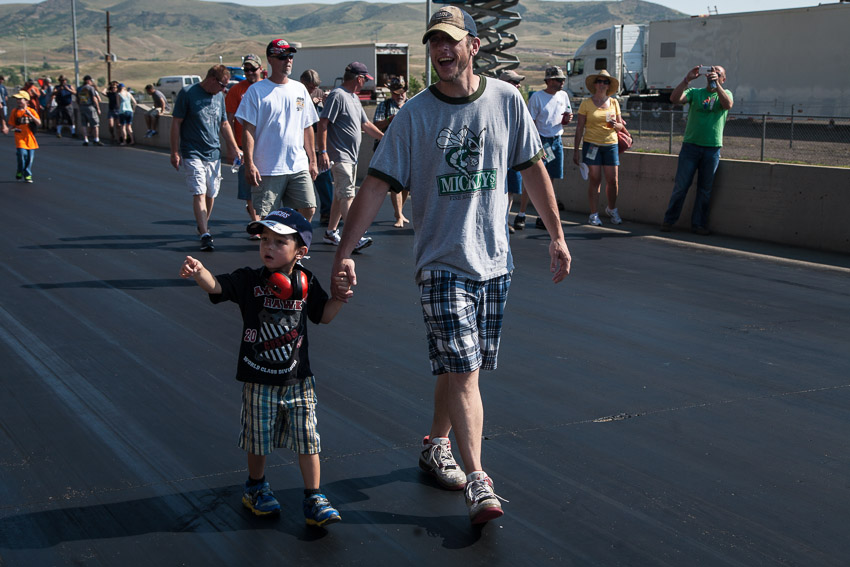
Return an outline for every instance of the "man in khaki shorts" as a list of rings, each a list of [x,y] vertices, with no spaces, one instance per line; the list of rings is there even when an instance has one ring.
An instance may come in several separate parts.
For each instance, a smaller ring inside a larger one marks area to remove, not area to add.
[[[338,245],[340,241],[340,233],[338,227],[341,220],[345,222],[349,208],[355,196],[355,183],[358,157],[362,135],[361,126],[366,133],[379,141],[384,134],[367,118],[357,94],[368,80],[374,80],[363,63],[353,61],[345,68],[342,85],[333,90],[327,97],[320,118],[317,134],[319,139],[317,146],[319,154],[319,169],[325,170],[331,167],[334,181],[334,195],[328,227],[323,239],[326,244]],[[358,251],[372,244],[371,237],[362,236],[354,248]]]
[[[312,127],[318,120],[318,114],[303,83],[290,79],[294,58],[297,50],[284,39],[274,39],[267,45],[266,54],[270,74],[268,78],[255,82],[245,92],[234,117],[243,125],[242,143],[245,165],[245,179],[250,187],[254,209],[261,218],[282,207],[294,208],[310,222],[317,206],[313,182],[318,173],[314,148],[314,135]]]

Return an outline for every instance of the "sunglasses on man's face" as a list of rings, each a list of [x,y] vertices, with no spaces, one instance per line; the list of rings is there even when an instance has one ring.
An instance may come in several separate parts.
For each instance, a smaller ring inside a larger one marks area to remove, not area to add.
[[[602,84],[609,85],[611,81],[602,79],[598,79],[594,82],[597,84]]]
[[[229,83],[216,80],[219,85],[222,89],[226,89]]]
[[[295,54],[289,53],[285,54],[282,54],[272,57],[279,60],[286,60],[293,59]]]
[[[258,72],[259,71],[259,67],[244,66],[243,69],[245,72],[250,73]]]

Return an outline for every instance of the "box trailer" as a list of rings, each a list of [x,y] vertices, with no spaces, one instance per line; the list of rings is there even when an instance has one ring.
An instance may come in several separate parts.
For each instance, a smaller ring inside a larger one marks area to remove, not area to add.
[[[314,69],[319,73],[322,89],[329,90],[341,84],[345,67],[351,62],[358,61],[365,64],[376,81],[368,81],[361,90],[360,99],[367,100],[375,97],[376,89],[388,83],[390,75],[401,76],[409,85],[409,61],[408,44],[392,43],[363,43],[323,46],[305,46],[299,48],[293,63],[293,76],[297,79],[306,69]]]
[[[827,117],[850,117],[850,46],[850,3],[839,3],[800,8],[705,16],[653,22],[645,26],[616,26],[593,34],[568,62],[568,89],[576,96],[588,96],[583,80],[588,74],[604,68],[621,80],[621,96],[669,102],[669,94],[682,80],[689,69],[696,65],[723,65],[727,73],[726,87],[732,91],[735,99],[734,112],[758,114],[802,114]],[[641,51],[642,68],[636,71],[627,59],[636,57],[636,51]],[[627,41],[627,37],[637,36],[634,27],[641,28],[642,40]],[[704,78],[690,83],[701,86]]]

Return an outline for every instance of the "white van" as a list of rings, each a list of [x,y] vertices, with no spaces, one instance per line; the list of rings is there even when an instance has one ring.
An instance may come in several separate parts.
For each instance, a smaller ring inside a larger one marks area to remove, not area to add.
[[[176,97],[178,92],[187,86],[201,82],[201,77],[197,75],[180,75],[178,76],[168,76],[159,78],[155,84],[155,88],[161,91],[165,96],[173,101]]]

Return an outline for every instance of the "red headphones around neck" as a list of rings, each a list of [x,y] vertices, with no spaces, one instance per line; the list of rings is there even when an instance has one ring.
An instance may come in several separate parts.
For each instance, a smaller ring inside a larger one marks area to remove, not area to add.
[[[301,300],[306,297],[308,290],[308,278],[305,272],[300,269],[297,266],[293,269],[292,278],[280,272],[273,272],[268,278],[268,288],[276,297],[282,300]]]

